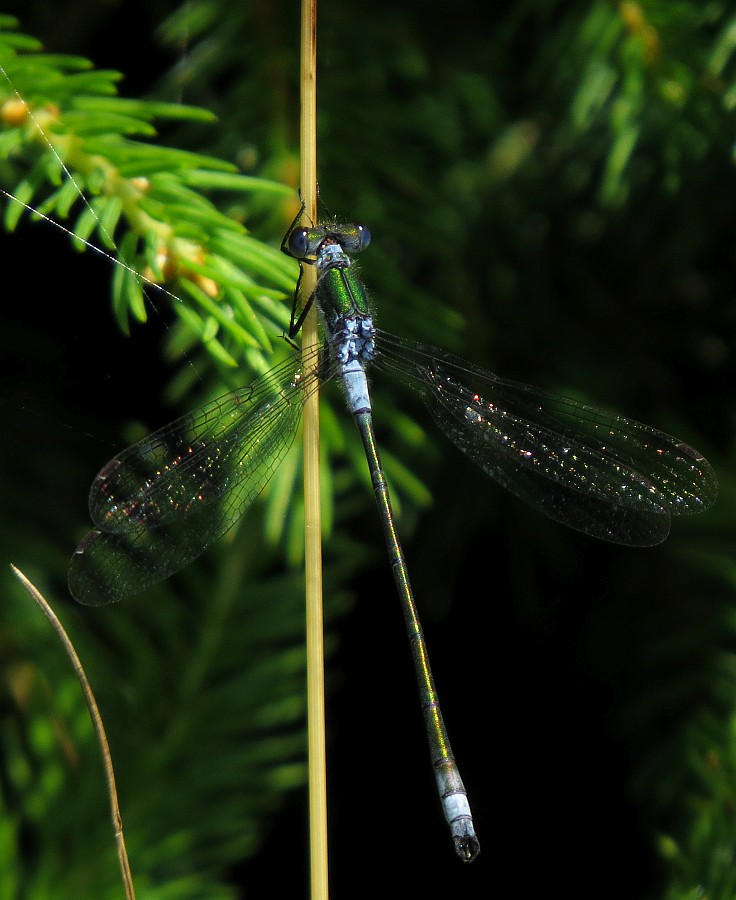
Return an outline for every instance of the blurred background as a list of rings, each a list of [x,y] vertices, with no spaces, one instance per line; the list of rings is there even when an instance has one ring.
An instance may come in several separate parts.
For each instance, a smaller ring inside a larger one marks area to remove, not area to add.
[[[368,224],[374,241],[359,262],[382,328],[444,347],[486,369],[647,422],[699,448],[719,473],[720,500],[704,515],[674,521],[666,543],[642,551],[601,543],[554,524],[509,495],[448,444],[419,406],[376,376],[376,413],[409,564],[450,735],[472,804],[483,853],[471,867],[456,862],[436,797],[402,619],[351,423],[333,391],[325,419],[330,857],[333,897],[362,893],[526,897],[557,889],[569,898],[736,897],[736,708],[733,399],[736,17],[725,3],[570,2],[351,4],[322,0],[319,11],[319,183],[327,214]],[[65,590],[69,556],[89,526],[85,495],[98,468],[131,440],[250,376],[229,373],[182,334],[167,298],[155,298],[149,319],[120,332],[110,302],[111,264],[90,251],[77,253],[60,230],[26,219],[0,242],[5,277],[0,325],[0,553],[2,628],[0,646],[0,897],[121,897],[99,760],[78,688],[48,624],[8,574],[12,561],[47,590],[86,664],[110,737],[133,873],[141,897],[220,898],[307,895],[308,874],[305,773],[299,486],[276,478],[275,485],[229,537],[169,582],[123,605],[91,609],[77,606]],[[49,54],[78,54],[123,74],[119,94],[205,106],[216,122],[164,122],[155,141],[228,160],[246,175],[268,178],[292,189],[268,203],[261,194],[214,198],[264,245],[276,247],[293,217],[298,175],[298,3],[198,1],[25,2],[4,5]],[[13,193],[35,158],[25,151],[3,157],[0,186]],[[288,318],[288,290],[278,302]]]

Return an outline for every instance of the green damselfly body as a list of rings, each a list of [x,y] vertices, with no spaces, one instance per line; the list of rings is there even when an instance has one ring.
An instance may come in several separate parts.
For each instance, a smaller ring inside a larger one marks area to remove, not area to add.
[[[457,447],[512,493],[552,519],[594,537],[629,546],[652,546],[668,537],[671,515],[699,513],[714,503],[718,484],[711,466],[697,450],[658,429],[516,382],[502,379],[434,347],[399,338],[379,330],[351,258],[370,244],[370,232],[362,225],[299,226],[296,219],[281,245],[287,254],[318,269],[317,287],[299,314],[295,304],[289,337],[297,335],[309,305],[316,302],[325,334],[325,351],[290,357],[246,387],[228,393],[159,430],[114,457],[95,478],[90,493],[90,510],[95,526],[74,552],[69,573],[70,592],[83,604],[101,605],[138,593],[184,567],[236,523],[266,485],[295,438],[305,398],[328,379],[339,379],[363,444],[393,572],[408,631],[437,787],[459,858],[471,862],[479,852],[470,809],[444,725],[376,439],[366,368],[373,365],[398,379],[419,395],[442,430]]]

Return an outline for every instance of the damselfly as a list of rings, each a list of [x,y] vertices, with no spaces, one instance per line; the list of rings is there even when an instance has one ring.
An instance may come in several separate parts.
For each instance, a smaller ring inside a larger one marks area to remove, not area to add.
[[[138,593],[181,569],[233,526],[264,488],[295,438],[305,398],[326,380],[339,377],[363,443],[393,571],[409,635],[438,790],[459,857],[468,862],[480,852],[468,803],[444,726],[373,427],[371,398],[366,377],[367,364],[386,370],[418,394],[449,439],[504,487],[554,520],[595,537],[630,546],[651,546],[666,539],[672,515],[698,513],[714,502],[718,484],[710,464],[692,446],[653,428],[517,382],[502,380],[443,351],[387,334],[375,327],[365,291],[350,258],[370,244],[369,231],[361,225],[292,226],[281,246],[290,256],[319,270],[316,290],[305,306],[316,301],[325,333],[325,351],[290,357],[245,388],[229,393],[157,431],[115,456],[96,476],[90,492],[90,510],[95,527],[78,547],[71,561],[69,584],[72,594],[83,604],[107,604]],[[307,309],[292,316],[291,338],[298,332]]]

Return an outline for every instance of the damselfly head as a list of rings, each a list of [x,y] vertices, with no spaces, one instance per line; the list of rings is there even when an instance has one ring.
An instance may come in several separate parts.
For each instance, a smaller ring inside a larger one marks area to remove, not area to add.
[[[368,228],[360,224],[309,227],[301,226],[293,229],[287,236],[282,245],[284,252],[300,261],[311,262],[314,258],[319,257],[325,248],[330,245],[339,245],[341,249],[348,253],[359,253],[370,244],[371,236]]]

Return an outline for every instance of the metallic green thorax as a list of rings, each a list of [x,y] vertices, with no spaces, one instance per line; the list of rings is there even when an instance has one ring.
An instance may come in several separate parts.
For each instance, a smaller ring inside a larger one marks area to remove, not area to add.
[[[340,317],[357,315],[362,316],[371,315],[366,293],[362,284],[350,266],[350,259],[341,253],[330,261],[330,266],[324,269],[318,281],[316,292],[316,300],[328,326]]]

